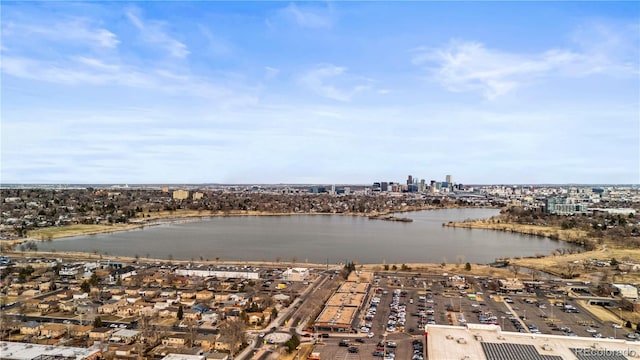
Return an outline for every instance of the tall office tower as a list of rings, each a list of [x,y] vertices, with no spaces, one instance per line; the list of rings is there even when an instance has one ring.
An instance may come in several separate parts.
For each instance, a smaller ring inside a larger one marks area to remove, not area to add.
[[[412,175],[408,175],[407,184],[408,185],[414,184],[413,183],[413,179]]]
[[[450,175],[446,175],[446,182],[450,184],[452,184],[452,176]]]
[[[389,190],[389,186],[387,185],[390,185],[386,182],[381,182],[381,191],[385,192]]]
[[[422,193],[423,192],[425,191],[425,187],[426,183],[425,184],[425,179],[421,179],[420,182],[419,186],[418,191]]]

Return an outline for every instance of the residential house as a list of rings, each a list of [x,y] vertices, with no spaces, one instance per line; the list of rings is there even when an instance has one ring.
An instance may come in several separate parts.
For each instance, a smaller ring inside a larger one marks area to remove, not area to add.
[[[148,305],[146,306],[140,307],[138,310],[138,315],[140,316],[153,317],[157,316],[159,311],[154,306]]]
[[[93,314],[98,313],[98,308],[100,307],[96,304],[88,302],[82,302],[84,303],[79,303],[76,307],[76,314]]]
[[[186,320],[192,321],[196,321],[201,319],[201,313],[198,311],[191,309],[184,309],[183,312],[183,319]]]
[[[196,293],[198,293],[194,290],[184,290],[186,291],[182,291],[180,295],[181,299],[191,299],[196,298]]]
[[[204,334],[196,334],[194,341],[194,345],[196,346],[200,346],[204,351],[210,351],[214,349],[215,349],[215,345],[216,341],[219,336],[220,335]]]
[[[265,324],[269,322],[271,317],[271,308],[269,308],[264,311],[260,312],[255,312],[247,313],[249,323],[252,324]]]
[[[46,300],[48,301],[43,301],[41,302],[37,305],[38,309],[42,312],[56,311],[59,307],[59,302],[55,300]]]
[[[177,334],[173,334],[166,337],[166,338],[162,339],[162,344],[166,346],[175,347],[182,347],[187,345],[189,336],[188,334],[178,333]]]
[[[44,323],[41,327],[40,335],[45,336],[52,338],[59,338],[63,336],[67,332],[69,325],[60,324],[52,323]]]
[[[59,308],[61,311],[68,312],[74,312],[76,309],[76,303],[72,300],[66,300],[68,301],[63,301],[59,302]]]
[[[39,323],[35,321],[29,321],[22,324],[21,323],[20,330],[20,334],[25,335],[33,335],[37,336],[40,335],[40,330],[41,328]]]
[[[80,300],[87,299],[89,298],[89,294],[87,293],[74,293],[73,295],[73,299],[76,300]]]
[[[104,342],[108,340],[113,332],[114,331],[110,328],[104,327],[99,327],[101,328],[96,328],[92,329],[89,333],[89,339],[91,340]]]
[[[196,293],[196,300],[201,301],[206,301],[211,299],[214,297],[214,293],[210,291],[206,290],[202,290]]]
[[[23,297],[33,297],[41,294],[41,291],[37,289],[30,289],[22,292],[21,295]]]
[[[92,326],[90,325],[70,325],[69,330],[71,336],[74,337],[82,337],[88,335],[88,333],[92,330]]]
[[[138,357],[137,349],[135,345],[120,345],[115,348],[114,353],[114,359],[117,360],[123,360],[134,359]]]
[[[127,329],[120,329],[112,334],[111,341],[115,341],[122,342],[129,344],[133,343],[140,335],[140,331],[133,330]]]
[[[109,300],[102,305],[98,307],[98,313],[103,314],[113,314],[117,312],[120,308],[125,306],[127,305],[126,300],[119,300],[111,299],[113,300]]]
[[[45,281],[47,282],[43,282],[39,283],[38,288],[41,292],[47,292],[51,290],[51,282],[49,281]]]
[[[122,306],[118,308],[116,312],[117,316],[124,317],[129,317],[135,315],[137,312],[137,307],[130,305],[127,304]]]
[[[178,310],[179,308],[175,306],[171,306],[166,308],[159,311],[158,315],[162,318],[177,318]]]

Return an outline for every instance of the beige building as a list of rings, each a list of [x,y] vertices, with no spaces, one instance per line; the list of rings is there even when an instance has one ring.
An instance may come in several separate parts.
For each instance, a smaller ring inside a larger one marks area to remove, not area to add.
[[[188,198],[189,196],[189,191],[185,190],[174,190],[172,194],[173,199],[178,200],[184,200]]]
[[[293,281],[306,281],[310,276],[310,272],[308,268],[296,267],[294,268],[290,268],[283,272],[282,276],[284,280]]]
[[[192,199],[194,200],[198,200],[203,198],[204,194],[200,192],[196,192],[192,195]]]

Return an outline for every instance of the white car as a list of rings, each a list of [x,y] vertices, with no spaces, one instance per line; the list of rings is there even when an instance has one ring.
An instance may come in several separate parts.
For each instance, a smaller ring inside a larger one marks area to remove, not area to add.
[[[374,333],[373,332],[369,332],[367,335],[368,338],[373,338],[374,337]]]
[[[586,328],[586,332],[591,333],[597,333],[597,330],[592,328],[588,328],[587,330]]]
[[[613,324],[612,326],[617,329],[621,329],[622,327],[621,325],[617,324]]]

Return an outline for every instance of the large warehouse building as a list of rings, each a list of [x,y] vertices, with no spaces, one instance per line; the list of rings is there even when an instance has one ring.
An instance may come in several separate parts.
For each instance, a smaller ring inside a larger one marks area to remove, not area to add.
[[[615,360],[640,359],[640,343],[616,339],[593,338],[508,332],[503,332],[498,325],[469,324],[464,327],[459,326],[429,325],[426,330],[428,359],[492,360]]]

